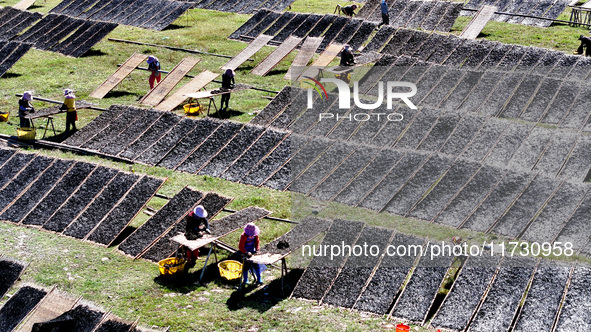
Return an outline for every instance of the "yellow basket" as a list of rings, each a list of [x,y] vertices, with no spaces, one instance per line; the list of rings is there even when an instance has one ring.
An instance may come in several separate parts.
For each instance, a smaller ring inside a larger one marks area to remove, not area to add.
[[[9,117],[9,113],[0,113],[0,122],[7,122]]]
[[[228,260],[218,263],[218,267],[220,272],[220,275],[228,280],[232,280],[235,279],[240,278],[242,274],[242,270],[243,266],[240,262],[232,260]]]
[[[197,102],[193,103],[185,104],[183,107],[186,115],[193,116],[195,116],[201,114],[201,105]]]
[[[34,140],[36,135],[36,130],[35,128],[21,127],[22,128],[17,128],[17,135],[19,140]]]
[[[174,275],[183,272],[186,264],[186,260],[181,258],[177,258],[173,257],[159,261],[159,268],[161,275],[165,276]]]

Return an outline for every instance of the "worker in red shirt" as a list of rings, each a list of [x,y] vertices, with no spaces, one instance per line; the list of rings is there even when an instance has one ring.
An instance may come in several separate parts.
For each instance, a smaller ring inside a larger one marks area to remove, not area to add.
[[[153,89],[155,81],[158,83],[161,81],[160,64],[158,58],[154,56],[149,56],[147,60],[148,65],[148,69],[152,72],[151,73],[149,77],[149,81],[150,89]]]
[[[260,243],[259,239],[260,229],[253,223],[249,223],[244,227],[244,231],[241,236],[239,244],[239,249],[246,259],[243,268],[243,282],[248,285],[248,272],[249,270],[253,272],[256,278],[256,284],[259,285],[263,283],[262,272],[266,269],[266,265],[249,262],[247,259],[251,257],[254,254],[259,251],[260,247]]]

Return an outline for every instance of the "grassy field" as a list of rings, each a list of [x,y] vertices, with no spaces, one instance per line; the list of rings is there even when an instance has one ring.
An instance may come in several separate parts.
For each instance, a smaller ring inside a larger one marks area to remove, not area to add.
[[[109,248],[105,248],[38,230],[0,223],[0,253],[29,263],[21,280],[48,287],[55,286],[76,296],[81,295],[127,320],[135,320],[138,316],[143,324],[171,327],[171,331],[255,331],[259,330],[290,331],[297,330],[344,331],[392,330],[396,322],[378,317],[286,298],[279,295],[277,288],[279,271],[276,267],[267,271],[266,279],[270,288],[251,291],[243,300],[238,296],[232,283],[227,283],[208,275],[204,285],[196,281],[202,261],[191,272],[187,281],[179,283],[160,279],[155,264],[141,260],[135,261]],[[79,99],[91,101],[104,108],[114,104],[134,105],[148,90],[147,72],[136,71],[102,100],[89,99],[88,95],[135,52],[159,56],[164,70],[171,70],[183,57],[194,56],[202,60],[190,73],[195,75],[206,69],[218,72],[228,59],[108,41],[104,39],[86,55],[77,59],[32,49],[0,80],[1,94],[0,111],[11,111],[10,123],[0,123],[0,133],[14,135],[18,125],[16,93],[32,90],[35,96],[61,100],[63,88],[75,88]],[[273,211],[273,216],[297,220],[311,213],[327,218],[341,218],[365,221],[372,225],[394,228],[402,232],[446,241],[456,234],[477,244],[496,237],[465,231],[459,231],[406,218],[324,202],[308,201],[294,194],[241,185],[205,176],[195,176],[159,168],[134,165],[134,172],[169,178],[160,192],[166,195],[173,195],[186,185],[205,191],[213,191],[234,198],[229,207],[237,210],[254,204]],[[250,16],[192,9],[166,30],[159,32],[124,26],[117,27],[108,37],[174,46],[233,56],[245,47],[245,43],[227,40],[227,36],[247,20]],[[556,25],[546,29],[490,22],[480,37],[501,42],[546,47],[568,52],[578,46],[577,35],[587,33],[587,29]],[[247,73],[274,49],[266,47],[254,57],[254,63],[248,62],[237,71],[236,81],[275,91],[290,83],[283,78],[294,55],[290,56],[275,69],[274,74],[264,78]],[[245,122],[269,102],[263,97],[273,95],[255,90],[233,94],[231,102],[232,119]],[[292,7],[293,11],[323,13],[332,13],[338,0],[297,0]],[[290,224],[268,221],[262,221],[262,243],[268,242],[289,230]],[[82,157],[66,153],[44,151],[40,153],[68,159],[80,159],[127,170],[130,166],[93,157]],[[97,117],[98,111],[79,111],[79,128]],[[47,12],[57,4],[57,0],[36,3],[33,11]],[[457,35],[469,20],[460,16],[451,32]],[[58,133],[64,130],[65,116],[56,116],[55,122]],[[236,246],[239,235],[237,231],[223,240]],[[140,226],[149,216],[142,214],[133,221],[132,226]],[[166,201],[156,198],[148,204],[155,208],[161,207]],[[13,5],[17,0],[0,1],[0,5]],[[297,280],[298,270],[294,270],[290,280]],[[34,102],[36,108],[47,107],[44,103]],[[292,266],[306,263],[292,261]],[[416,331],[427,331],[417,326]]]

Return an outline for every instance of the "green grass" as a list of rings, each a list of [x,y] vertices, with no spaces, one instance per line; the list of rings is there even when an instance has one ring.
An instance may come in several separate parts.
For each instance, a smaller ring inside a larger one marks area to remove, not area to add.
[[[590,29],[581,27],[572,27],[562,23],[555,23],[547,28],[543,28],[523,25],[489,21],[478,37],[509,44],[515,44],[548,48],[565,52],[569,54],[581,44],[578,39],[579,35],[588,35]],[[464,17],[460,16],[456,21],[451,32],[458,35],[471,19],[470,17]],[[569,20],[570,16],[570,7],[557,18],[561,20]]]
[[[173,327],[171,331],[258,330],[291,331],[295,330],[344,331],[390,330],[395,322],[369,315],[292,299],[276,298],[273,293],[258,298],[248,297],[240,308],[232,308],[233,284],[217,281],[204,285],[192,283],[181,285],[162,283],[154,279],[158,274],[155,264],[141,260],[134,261],[110,248],[106,248],[38,230],[0,223],[0,253],[30,263],[22,278],[22,282],[32,282],[48,287],[55,285],[75,296],[82,295],[125,319],[134,320],[139,316],[143,324]],[[88,98],[89,94],[135,52],[159,56],[164,70],[170,70],[183,58],[191,55],[202,60],[189,74],[195,75],[206,69],[221,73],[220,69],[229,59],[113,42],[104,39],[93,48],[89,55],[76,59],[33,49],[17,62],[1,80],[0,111],[11,111],[10,123],[0,123],[0,133],[14,135],[18,122],[16,93],[33,90],[35,96],[61,100],[63,88],[75,88],[79,99],[89,100],[104,108],[114,104],[137,105],[137,100],[148,91],[148,72],[136,71],[126,79],[105,98],[100,100]],[[159,192],[171,196],[187,185],[203,191],[213,191],[234,198],[229,207],[237,210],[254,204],[273,211],[273,216],[297,220],[312,213],[320,217],[332,219],[339,218],[365,221],[371,225],[393,228],[401,232],[438,240],[448,240],[456,234],[472,243],[480,244],[484,241],[501,240],[495,236],[450,228],[398,216],[345,206],[341,204],[316,201],[295,194],[242,185],[206,176],[194,176],[157,167],[133,165],[134,171],[168,179]],[[119,25],[108,37],[174,46],[233,56],[246,47],[245,43],[227,40],[227,36],[251,16],[195,9],[182,16],[172,28],[159,32]],[[587,33],[586,29],[557,24],[546,29],[490,22],[483,31],[481,37],[502,42],[545,47],[569,52],[578,46],[578,35]],[[273,74],[263,78],[249,74],[250,70],[275,48],[266,47],[254,57],[255,63],[248,62],[237,71],[237,82],[277,91],[290,82],[283,78],[294,55],[290,56],[276,68]],[[246,122],[268,103],[269,92],[247,91],[232,95],[231,108],[237,112],[231,119]],[[291,10],[302,12],[332,13],[338,1],[297,0]],[[261,223],[263,244],[290,230],[291,224],[265,220]],[[50,151],[39,152],[61,158],[85,160],[125,170],[129,169],[128,165],[96,158]],[[81,110],[77,127],[82,127],[98,115],[98,111]],[[57,4],[58,0],[37,3],[35,11],[46,12]],[[470,19],[459,17],[451,33],[458,34]],[[306,260],[296,255],[290,259],[290,266],[306,266]],[[54,117],[58,133],[64,130],[65,116]],[[236,246],[240,232],[235,232],[222,240]],[[153,198],[148,204],[157,209],[165,204],[165,199]],[[131,223],[137,228],[149,218],[142,213]],[[279,277],[279,269],[270,269],[266,280]],[[195,280],[200,264],[191,273],[191,281]],[[13,5],[18,0],[6,0],[1,5]],[[47,107],[45,103],[33,102],[36,108]],[[37,137],[41,138],[42,130],[37,130]],[[576,257],[568,260],[589,260]],[[562,14],[561,19],[568,18],[568,14]],[[37,120],[37,127],[45,125]],[[185,78],[179,86],[189,81]]]

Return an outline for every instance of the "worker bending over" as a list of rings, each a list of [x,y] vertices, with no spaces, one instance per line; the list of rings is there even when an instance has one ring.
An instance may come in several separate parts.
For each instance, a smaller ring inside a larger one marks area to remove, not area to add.
[[[149,77],[149,81],[150,89],[154,89],[154,84],[155,80],[158,84],[161,80],[160,65],[158,58],[154,56],[149,56],[147,60],[148,65],[148,69],[152,72],[151,73]]]
[[[70,133],[70,125],[73,131],[77,131],[75,123],[77,120],[77,110],[75,105],[75,101],[76,97],[73,90],[69,89],[65,89],[64,94],[65,100],[59,110],[66,110],[66,133]]]
[[[337,4],[336,8],[334,13],[336,14],[337,10],[339,14],[342,14],[351,17],[355,15],[356,15],[355,10],[359,7],[355,4],[354,4],[342,7],[342,6]]]
[[[187,222],[186,229],[187,233],[186,236],[188,240],[193,240],[201,237],[206,233],[211,234],[211,231],[209,229],[209,224],[207,219],[208,213],[202,205],[198,205],[196,208],[187,215]]]
[[[355,63],[354,56],[352,52],[350,45],[346,45],[342,51],[341,54],[340,66],[353,66]]]
[[[202,237],[205,233],[210,234],[209,225],[207,218],[208,214],[204,207],[202,205],[198,205],[187,215],[186,220],[186,226],[185,237],[189,240],[195,240]],[[199,258],[199,249],[193,251],[187,250],[186,252],[187,262],[189,265],[191,267],[195,265],[195,261]]]
[[[575,54],[583,55],[583,49],[585,49],[585,56],[591,56],[591,38],[586,36],[580,35],[579,39],[581,42],[580,46],[578,48],[574,53]]]
[[[31,92],[27,91],[25,91],[21,99],[19,99],[19,109],[20,127],[23,128],[30,128],[30,120],[24,117],[30,112],[34,112],[34,109],[31,103],[33,99]]]

